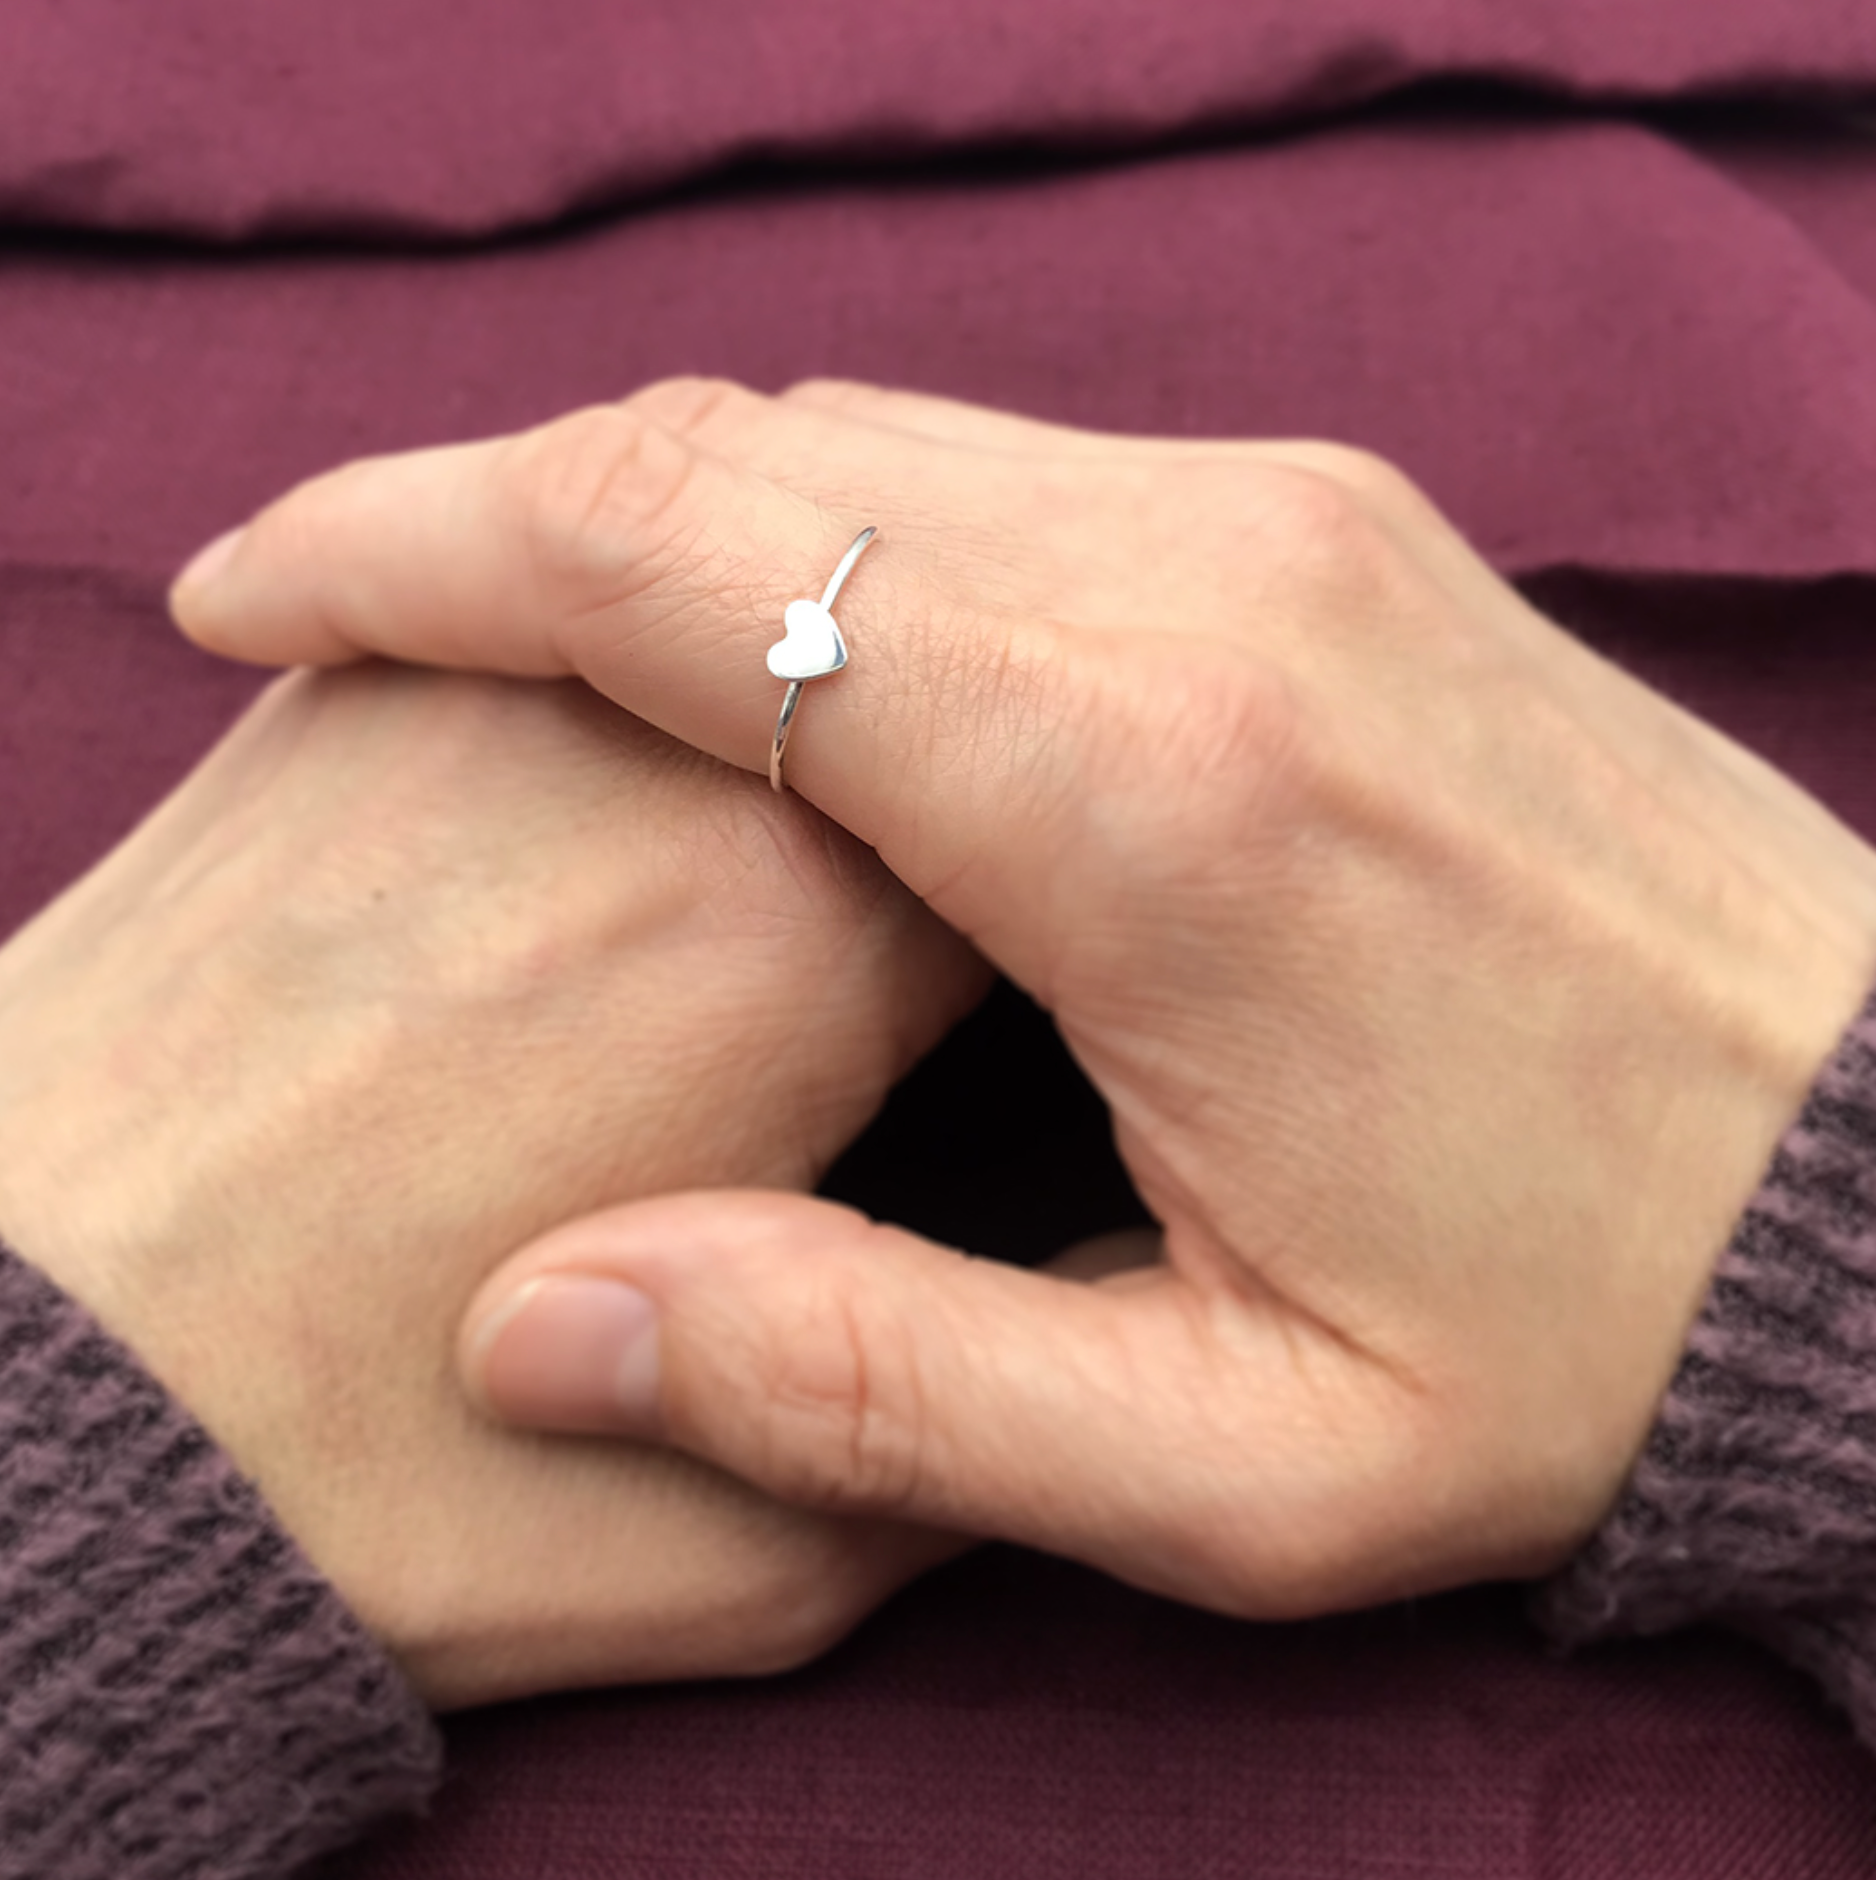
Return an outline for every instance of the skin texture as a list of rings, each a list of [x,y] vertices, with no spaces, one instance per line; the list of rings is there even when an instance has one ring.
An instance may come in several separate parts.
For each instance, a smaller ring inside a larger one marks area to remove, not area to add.
[[[976,996],[981,968],[856,844],[815,815],[566,684],[519,685],[372,665],[281,680],[143,827],[0,952],[0,1219],[9,1237],[131,1345],[259,1483],[288,1528],[435,1703],[480,1701],[554,1685],[773,1671],[813,1655],[952,1542],[892,1526],[796,1513],[676,1453],[503,1430],[470,1410],[453,1376],[454,1328],[500,1257],[568,1212],[697,1183],[809,1186],[907,1065]]]
[[[174,598],[181,625],[204,644],[255,660],[339,662],[370,652],[519,673],[572,674],[700,749],[759,773],[779,696],[761,661],[787,601],[814,590],[862,523],[881,532],[838,607],[853,664],[808,693],[788,756],[794,788],[869,845],[930,907],[1046,1004],[1111,1107],[1120,1146],[1165,1234],[1160,1263],[1085,1287],[975,1261],[797,1195],[691,1193],[613,1210],[542,1238],[488,1283],[465,1330],[465,1378],[502,1417],[661,1439],[809,1507],[889,1513],[1059,1549],[1144,1585],[1237,1613],[1288,1616],[1560,1564],[1618,1493],[1729,1229],[1876,967],[1876,858],[1824,810],[1752,757],[1569,640],[1496,579],[1403,477],[1364,454],[1317,444],[1182,444],[1097,437],[863,386],[811,385],[771,400],[718,384],[672,383],[509,440],[356,466],[286,497]],[[616,1307],[609,1337],[584,1337],[602,1296]]]

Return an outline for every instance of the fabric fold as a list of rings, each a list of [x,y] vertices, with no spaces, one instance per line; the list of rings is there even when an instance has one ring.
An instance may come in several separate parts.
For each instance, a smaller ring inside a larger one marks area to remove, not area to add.
[[[294,481],[349,457],[516,429],[674,372],[720,372],[768,390],[823,373],[931,389],[1097,428],[1189,436],[1317,436],[1368,447],[1404,466],[1503,571],[1579,568],[1649,577],[1811,580],[1876,571],[1876,271],[1862,229],[1876,226],[1876,144],[1819,132],[1783,146],[1834,178],[1827,202],[1738,161],[1621,119],[1519,124],[1470,113],[1348,125],[1270,143],[1074,169],[722,189],[543,240],[467,253],[185,254],[57,244],[0,257],[2,551],[48,568],[111,569],[149,583]]]
[[[1836,104],[1876,99],[1876,13],[1856,0],[1653,0],[1521,0],[1187,0],[1042,0],[1017,8],[986,0],[890,10],[850,0],[802,0],[783,9],[747,0],[325,0],[318,8],[260,9],[244,0],[15,0],[0,20],[0,222],[161,234],[222,243],[307,235],[456,241],[545,225],[575,211],[626,205],[749,158],[866,168],[886,159],[1032,148],[1088,156],[1210,135],[1258,133],[1434,81],[1482,81],[1592,105],[1743,97]]]

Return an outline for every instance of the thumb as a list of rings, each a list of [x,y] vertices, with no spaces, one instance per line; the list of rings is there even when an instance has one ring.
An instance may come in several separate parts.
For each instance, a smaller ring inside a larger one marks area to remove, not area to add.
[[[712,1462],[789,1502],[827,1510],[890,1516],[1038,1546],[1086,1560],[1153,1589],[1242,1610],[1259,1601],[1231,1581],[1255,1551],[1235,1548],[1232,1535],[1255,1510],[1254,1445],[1233,1430],[1233,1403],[1204,1386],[1223,1372],[1209,1306],[1166,1266],[1130,1271],[1089,1284],[963,1256],[839,1206],[791,1194],[707,1192],[634,1203],[556,1230],[487,1281],[465,1320],[461,1363],[471,1391],[500,1418],[532,1425],[665,1442]]]

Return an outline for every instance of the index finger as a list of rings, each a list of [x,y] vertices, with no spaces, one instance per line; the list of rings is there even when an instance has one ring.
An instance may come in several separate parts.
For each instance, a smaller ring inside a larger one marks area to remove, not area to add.
[[[1040,605],[1049,577],[1023,568],[1023,538],[998,532],[999,503],[980,492],[990,461],[723,385],[680,382],[507,439],[363,462],[303,486],[257,517],[209,576],[185,572],[171,603],[184,630],[207,648],[272,663],[323,663],[370,654],[528,676],[579,675],[629,710],[730,763],[765,773],[785,688],[765,662],[790,601],[814,598],[862,527],[880,531],[834,608],[852,662],[807,688],[788,749],[788,783],[882,854],[898,875],[1041,993],[1005,923],[1050,897],[1096,794],[1128,786],[1130,753],[1156,761],[1173,740],[1192,740],[1228,693],[1206,683],[1204,656],[1187,648],[1171,693],[1142,688],[1128,635],[1076,632]]]

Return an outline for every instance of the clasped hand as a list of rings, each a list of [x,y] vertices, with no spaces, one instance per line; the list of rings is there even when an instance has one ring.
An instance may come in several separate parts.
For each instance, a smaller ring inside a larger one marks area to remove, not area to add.
[[[764,784],[727,773],[572,685],[517,685],[374,665],[278,681],[152,819],[0,952],[0,1228],[127,1342],[258,1482],[286,1528],[437,1704],[486,1700],[553,1685],[769,1671],[819,1652],[896,1584],[951,1548],[927,1533],[799,1515],[672,1453],[531,1438],[472,1413],[451,1371],[453,1332],[478,1285],[514,1246],[574,1210],[696,1183],[812,1184],[897,1076],[975,996],[982,970],[861,848],[823,822],[779,813]]]
[[[881,534],[839,605],[853,663],[810,695],[788,753],[796,801],[758,805],[732,772],[676,768],[668,842],[732,804],[736,864],[780,894],[728,975],[759,1024],[797,923],[860,935],[822,976],[839,990],[772,1036],[773,1079],[649,1174],[560,1181],[572,1141],[619,1146],[621,992],[598,998],[551,947],[536,954],[500,1060],[436,1033],[463,1080],[527,1078],[578,1025],[583,1076],[530,1098],[534,1135],[477,1172],[475,1291],[457,1353],[466,1389],[508,1424],[617,1435],[703,1459],[788,1504],[1034,1543],[1222,1611],[1288,1616],[1560,1564],[1618,1493],[1730,1227],[1876,967],[1876,867],[1867,848],[1792,784],[1546,623],[1485,567],[1403,477],[1359,453],[1309,444],[1157,443],[1080,434],[926,398],[827,384],[768,399],[718,384],[672,383],[511,439],[358,464],[290,494],[183,579],[174,607],[201,644],[255,661],[332,666],[372,655],[533,679],[577,678],[679,741],[761,779],[779,696],[761,657],[788,602],[815,587],[861,524]],[[1090,1280],[975,1261],[800,1192],[894,1072],[967,1001],[976,957],[1000,967],[1044,1003],[1110,1107],[1119,1146],[1164,1236],[1153,1263]],[[591,906],[609,872],[651,865],[620,834],[634,812],[608,757],[572,809],[544,800],[503,852],[505,897]],[[729,1035],[680,994],[668,1028],[636,1055],[668,1102],[721,1102],[722,1063],[685,1042]],[[426,1118],[423,1136],[504,1134],[469,1101]],[[528,746],[616,738],[570,704]],[[447,847],[401,858],[394,880],[490,863]],[[926,925],[865,871],[863,844],[939,919]],[[560,1213],[632,1196],[538,1237],[496,1270],[492,1242],[535,1235]],[[745,1152],[780,1111],[793,1155]],[[576,965],[608,985],[603,922]],[[858,841],[828,848],[809,805]],[[694,855],[663,890],[693,897]]]

